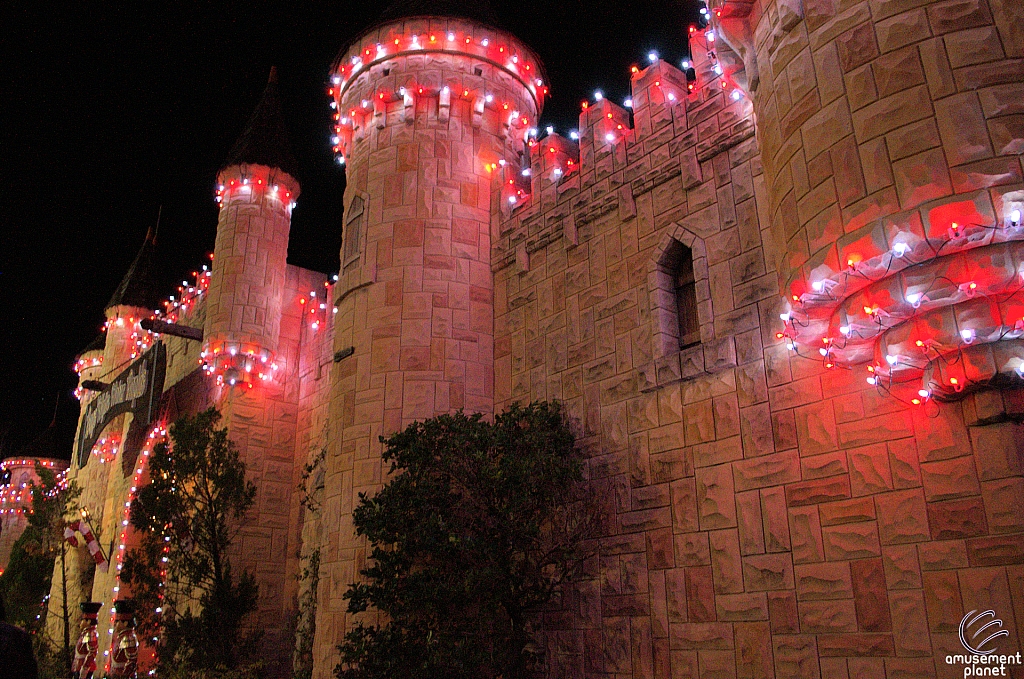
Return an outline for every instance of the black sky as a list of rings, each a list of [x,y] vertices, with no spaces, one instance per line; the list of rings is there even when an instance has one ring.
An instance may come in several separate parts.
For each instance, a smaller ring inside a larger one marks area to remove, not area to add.
[[[48,426],[59,394],[58,423],[64,456],[68,457],[78,409],[71,392],[76,382],[70,366],[75,355],[96,336],[102,322],[102,309],[163,206],[158,243],[167,293],[213,249],[217,212],[212,196],[215,174],[261,95],[270,67],[277,64],[286,117],[300,169],[302,195],[293,217],[289,262],[327,272],[336,268],[341,229],[342,170],[332,163],[329,141],[329,112],[325,91],[329,64],[343,45],[375,21],[379,3],[245,2],[205,3],[44,3],[16,0],[0,7],[0,262],[0,458],[15,452]],[[686,52],[686,26],[695,18],[694,0],[670,0],[629,4],[612,0],[492,2],[503,24],[537,51],[546,66],[552,94],[541,121],[564,131],[576,126],[579,102],[599,88],[618,101],[628,96],[629,65],[643,62],[652,48],[677,63]]]

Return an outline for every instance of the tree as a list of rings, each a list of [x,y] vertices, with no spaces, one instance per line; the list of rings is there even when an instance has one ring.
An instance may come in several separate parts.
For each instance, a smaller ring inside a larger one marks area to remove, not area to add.
[[[34,636],[35,651],[41,665],[62,676],[70,669],[73,642],[71,626],[72,619],[77,617],[77,610],[70,609],[67,600],[67,577],[66,555],[68,548],[63,536],[66,523],[76,509],[76,502],[82,491],[73,480],[69,482],[49,468],[37,464],[35,470],[38,480],[30,486],[31,503],[25,530],[12,547],[8,566],[0,577],[0,590],[5,602],[9,621],[30,631]],[[50,591],[55,564],[59,569],[63,593],[61,610],[48,612],[44,603]],[[60,639],[48,639],[44,633],[47,614],[61,616],[62,632]]]
[[[539,610],[581,563],[580,544],[593,525],[587,503],[582,501],[582,458],[559,404],[538,402],[525,407],[515,404],[489,424],[481,415],[451,414],[413,424],[385,440],[384,460],[391,462],[391,480],[372,498],[362,493],[353,517],[357,533],[369,539],[372,562],[360,572],[366,580],[352,585],[345,595],[350,613],[359,614],[375,608],[384,615],[375,625],[361,619],[343,640],[337,674],[340,679],[429,678],[517,678],[526,676],[538,648],[533,636]]]
[[[121,572],[141,610],[140,628],[148,637],[163,631],[159,653],[161,676],[173,672],[178,676],[218,676],[252,667],[255,656],[252,651],[258,636],[244,627],[245,617],[257,607],[258,586],[247,571],[236,578],[227,553],[255,499],[256,485],[246,479],[245,468],[225,429],[216,429],[220,415],[213,407],[193,417],[181,418],[170,429],[171,444],[156,445],[149,459],[149,483],[140,488],[131,506],[131,523],[139,544],[128,551]]]

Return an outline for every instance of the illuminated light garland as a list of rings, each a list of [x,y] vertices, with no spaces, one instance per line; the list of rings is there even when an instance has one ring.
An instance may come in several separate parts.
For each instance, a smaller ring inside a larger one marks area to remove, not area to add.
[[[811,282],[807,291],[792,295],[793,305],[783,316],[784,330],[776,335],[792,349],[838,333],[842,340],[826,359],[845,368],[869,361],[867,382],[898,397],[896,391],[908,392],[901,400],[916,405],[953,398],[1009,376],[1024,376],[1024,239],[1019,210],[1008,196],[1003,223],[989,226],[950,221],[947,229],[935,228],[926,236],[900,232],[890,236],[889,250],[868,259],[854,252],[847,257],[847,268]],[[919,379],[920,389],[909,385]]]
[[[127,498],[124,503],[118,547],[113,556],[115,567],[115,580],[112,589],[111,602],[117,600],[121,595],[121,584],[120,577],[127,544],[131,505],[139,489],[149,480],[145,477],[148,471],[147,463],[156,445],[166,441],[167,431],[164,423],[160,422],[151,429],[145,440],[136,464]],[[104,655],[107,659],[105,671],[110,672],[110,649],[113,645],[116,610],[112,602],[110,610],[110,622],[107,634],[109,638]],[[166,571],[161,571],[161,582],[158,587],[163,588],[166,577]],[[154,610],[155,615],[163,615],[162,606],[157,606]],[[169,553],[169,548],[166,544],[170,538],[165,535],[164,554]],[[160,593],[157,600],[162,601],[164,597]]]
[[[212,340],[205,343],[200,355],[199,361],[205,373],[215,377],[218,386],[241,386],[252,388],[256,380],[269,381],[280,367],[273,352],[256,344],[222,340]]]
[[[96,456],[102,464],[113,461],[117,456],[120,451],[122,442],[120,434],[113,433],[103,437],[98,440],[91,450],[89,454]]]
[[[10,484],[0,485],[0,516],[25,516],[33,513],[31,506],[32,497],[31,492],[37,481],[33,480],[29,482],[23,482],[17,486]],[[43,459],[21,458],[0,461],[0,472],[12,472],[19,468],[29,468],[33,470],[38,465],[48,469],[56,470],[54,486],[43,494],[47,498],[52,498],[67,487],[68,483],[66,462]]]
[[[252,177],[243,174],[240,180],[233,178],[216,186],[214,199],[218,206],[222,208],[233,199],[245,197],[250,198],[262,193],[264,199],[276,200],[282,204],[289,213],[296,207],[296,201],[292,199],[292,192],[270,178],[257,175]]]
[[[84,371],[88,369],[101,366],[103,362],[103,356],[84,357],[81,357],[74,363],[72,368],[75,373],[79,375]]]

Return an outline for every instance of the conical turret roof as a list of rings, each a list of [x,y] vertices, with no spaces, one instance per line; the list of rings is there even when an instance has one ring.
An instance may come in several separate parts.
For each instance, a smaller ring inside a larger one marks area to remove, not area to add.
[[[297,162],[293,155],[281,108],[276,67],[272,67],[266,88],[243,132],[230,151],[223,167],[248,163],[258,164],[280,169],[297,178]]]
[[[104,310],[120,305],[154,309],[160,297],[157,279],[157,264],[155,255],[156,245],[156,228],[150,228],[147,233],[143,244],[124,277],[105,306]]]

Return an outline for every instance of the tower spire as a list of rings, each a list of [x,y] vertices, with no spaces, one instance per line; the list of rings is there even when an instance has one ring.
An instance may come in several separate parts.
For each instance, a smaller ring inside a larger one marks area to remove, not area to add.
[[[129,306],[152,309],[157,302],[159,296],[157,284],[157,265],[155,256],[156,244],[156,227],[150,226],[147,231],[143,244],[121,282],[104,308],[109,309],[115,306]]]
[[[230,151],[222,167],[245,164],[257,164],[280,169],[296,178],[297,163],[293,154],[282,111],[278,86],[277,66],[271,68],[265,90],[253,113],[240,136]]]

